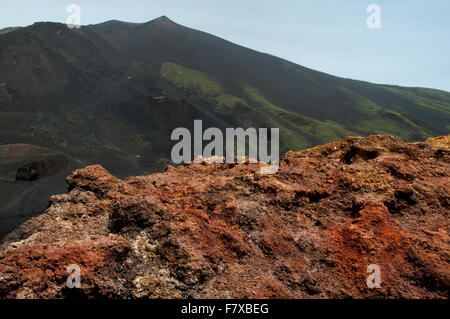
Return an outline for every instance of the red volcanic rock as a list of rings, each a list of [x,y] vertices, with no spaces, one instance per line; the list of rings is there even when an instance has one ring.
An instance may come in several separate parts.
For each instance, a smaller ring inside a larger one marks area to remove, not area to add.
[[[449,250],[450,136],[411,144],[390,136],[371,136],[367,138],[350,137],[345,140],[303,151],[287,153],[280,162],[280,170],[275,175],[260,175],[261,164],[191,164],[180,168],[169,167],[164,173],[119,180],[98,165],[78,170],[68,177],[70,193],[51,197],[49,209],[41,216],[31,219],[5,238],[0,248],[0,298],[68,298],[72,297],[105,298],[439,298],[448,298],[450,282]],[[81,267],[81,289],[66,288],[67,268],[72,263]],[[378,265],[381,271],[381,288],[367,288],[368,265]]]

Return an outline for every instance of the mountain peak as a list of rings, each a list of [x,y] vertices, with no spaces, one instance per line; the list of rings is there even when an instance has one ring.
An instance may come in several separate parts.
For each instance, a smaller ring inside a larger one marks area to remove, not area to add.
[[[163,15],[149,22],[151,24],[156,24],[166,26],[176,26],[177,24],[165,15]]]
[[[166,15],[162,15],[164,16],[161,16],[155,19],[154,21],[165,22],[173,22],[173,21],[169,19]]]

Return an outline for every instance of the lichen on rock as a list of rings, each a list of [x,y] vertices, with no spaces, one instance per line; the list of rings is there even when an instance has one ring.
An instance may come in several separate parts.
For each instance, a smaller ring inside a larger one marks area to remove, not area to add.
[[[91,166],[74,172],[68,177],[69,193],[51,197],[49,207],[45,213],[28,221],[15,231],[5,237],[0,247],[0,298],[7,298],[305,298],[448,298],[450,284],[449,259],[450,145],[448,136],[419,143],[405,143],[397,138],[377,135],[365,138],[355,137],[300,152],[289,152],[281,159],[278,174],[260,175],[261,163],[232,165],[203,163],[168,169],[163,173],[120,180],[99,166]],[[67,267],[71,263],[81,267],[81,289],[71,290],[66,287]],[[372,264],[380,265],[381,273],[381,289],[371,289],[366,285],[367,267]]]

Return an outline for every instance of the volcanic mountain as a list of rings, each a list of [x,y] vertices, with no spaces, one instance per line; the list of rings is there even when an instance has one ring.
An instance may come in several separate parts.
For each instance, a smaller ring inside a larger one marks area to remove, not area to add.
[[[8,145],[9,149],[45,149],[45,156],[21,153],[27,161],[14,166],[17,156],[3,157],[0,163],[1,189],[18,189],[7,198],[0,197],[0,222],[43,212],[47,196],[64,187],[63,177],[74,169],[99,163],[118,177],[143,174],[161,170],[170,162],[170,132],[177,127],[191,128],[195,119],[202,119],[205,127],[279,127],[282,152],[305,149],[320,144],[339,140],[349,135],[390,134],[408,141],[424,140],[429,137],[448,134],[450,130],[450,93],[439,90],[382,85],[340,78],[312,70],[279,58],[245,48],[209,34],[181,26],[164,16],[147,23],[131,23],[113,21],[71,29],[64,24],[40,22],[28,27],[0,30],[0,145]],[[47,167],[49,151],[60,159],[53,175],[39,174],[42,178],[30,182],[14,181],[18,170],[25,173],[31,167]]]

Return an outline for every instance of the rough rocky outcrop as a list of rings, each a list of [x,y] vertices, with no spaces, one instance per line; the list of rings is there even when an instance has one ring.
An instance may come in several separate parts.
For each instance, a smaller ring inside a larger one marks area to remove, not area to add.
[[[119,180],[99,166],[93,166],[73,172],[67,179],[70,193],[51,197],[49,209],[42,215],[32,219],[5,238],[0,249],[0,298],[99,297],[104,298],[355,298],[448,298],[450,282],[449,253],[450,136],[412,144],[387,136],[373,136],[366,138],[351,138],[300,152],[289,152],[282,158],[279,172],[274,175],[260,175],[260,167],[264,164],[191,164],[180,168],[168,167],[164,173]],[[67,267],[71,263],[81,267],[81,289],[66,288]],[[381,267],[381,288],[369,289],[366,283],[368,266],[373,264]]]

